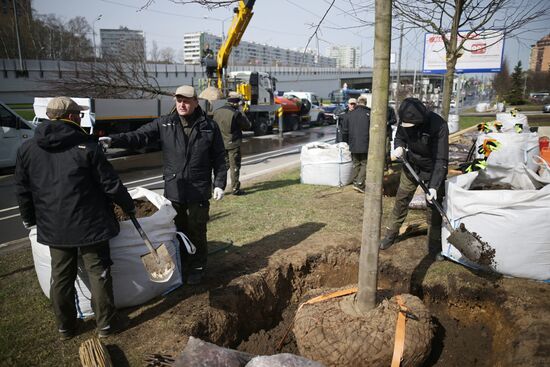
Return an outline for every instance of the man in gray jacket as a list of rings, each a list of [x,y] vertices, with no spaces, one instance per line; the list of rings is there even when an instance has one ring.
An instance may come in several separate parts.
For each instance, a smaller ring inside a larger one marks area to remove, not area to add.
[[[242,100],[242,96],[236,92],[230,92],[226,104],[214,111],[213,118],[219,126],[223,137],[225,148],[225,156],[226,164],[229,168],[233,195],[244,195],[245,193],[240,187],[240,175],[241,161],[242,157],[240,148],[242,140],[242,130],[250,129],[251,124],[245,114],[239,110],[239,105]]]

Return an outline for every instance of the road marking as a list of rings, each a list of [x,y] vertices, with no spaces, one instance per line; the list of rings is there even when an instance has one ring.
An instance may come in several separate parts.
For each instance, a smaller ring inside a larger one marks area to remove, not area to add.
[[[0,212],[3,212],[13,210],[18,208],[18,206],[16,206],[12,207],[3,209],[0,209]]]
[[[19,216],[21,215],[18,213],[10,216],[0,218],[0,220],[4,220],[12,218]]]

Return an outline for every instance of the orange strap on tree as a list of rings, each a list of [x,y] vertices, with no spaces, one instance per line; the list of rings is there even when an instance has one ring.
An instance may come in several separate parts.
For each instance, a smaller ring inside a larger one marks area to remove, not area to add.
[[[409,311],[400,295],[396,295],[396,300],[399,306],[399,310],[396,325],[394,347],[393,355],[392,360],[391,367],[399,367],[403,356],[405,343],[406,318],[409,313]]]

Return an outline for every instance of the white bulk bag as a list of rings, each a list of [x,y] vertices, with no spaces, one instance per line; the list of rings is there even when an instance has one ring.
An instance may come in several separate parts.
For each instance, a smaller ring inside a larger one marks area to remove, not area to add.
[[[353,176],[353,167],[351,157],[347,143],[330,144],[322,142],[312,142],[303,146],[301,150],[301,183],[306,184],[337,186],[344,186],[352,182]]]
[[[447,180],[445,201],[446,213],[454,228],[458,228],[459,224],[463,223],[468,230],[476,233],[495,250],[495,254],[493,270],[505,275],[546,281],[550,280],[550,226],[546,223],[550,215],[550,184],[539,190],[469,190],[470,185],[477,176],[478,171],[453,177]],[[462,256],[460,252],[446,240],[450,233],[443,225],[442,230],[442,254],[455,261],[474,268],[479,267]]]
[[[489,107],[489,103],[485,102],[480,102],[482,103],[478,103],[475,108],[476,112],[484,112],[488,111]]]
[[[523,124],[523,131],[528,131],[529,127],[527,117],[526,115],[517,112],[515,117],[509,112],[496,113],[496,120],[502,123],[502,132],[515,132],[514,128],[515,124]]]
[[[484,158],[483,154],[478,152],[477,150],[483,143],[485,139],[495,139],[500,143],[500,147],[495,151],[491,152],[487,160],[487,163],[494,166],[499,166],[508,168],[512,168],[524,164],[529,168],[533,170],[537,170],[537,165],[533,159],[540,154],[539,143],[539,138],[537,133],[489,133],[487,134],[480,134],[477,138],[476,143],[476,158]]]
[[[455,114],[449,114],[448,117],[448,129],[450,134],[457,132],[459,129],[459,116]]]
[[[166,246],[170,255],[176,264],[176,269],[170,280],[164,283],[157,283],[150,280],[140,257],[149,251],[130,220],[120,222],[120,233],[110,241],[110,252],[113,263],[111,270],[113,281],[113,289],[116,307],[121,308],[139,305],[178,287],[182,284],[179,248],[175,226],[173,220],[176,213],[169,200],[152,191],[140,187],[128,191],[133,199],[145,198],[159,209],[151,216],[137,219],[155,248],[163,242]],[[51,259],[49,247],[37,242],[36,229],[32,229],[29,235],[35,267],[40,285],[45,295],[50,298]],[[88,278],[83,263],[79,259],[78,274],[75,284],[78,298],[76,302],[78,312],[81,317],[89,316],[93,314],[90,301],[91,297]]]

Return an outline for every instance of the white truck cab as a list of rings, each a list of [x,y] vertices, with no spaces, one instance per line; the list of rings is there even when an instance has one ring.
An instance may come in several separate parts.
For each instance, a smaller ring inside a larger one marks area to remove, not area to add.
[[[307,100],[311,106],[309,112],[310,120],[312,124],[319,125],[323,123],[325,118],[324,110],[320,107],[321,105],[320,101],[318,97],[315,93],[309,92],[287,91],[289,92],[285,92],[283,96],[286,98],[292,96],[294,96],[298,98]]]
[[[35,126],[18,115],[0,100],[0,168],[12,167],[15,166],[17,151],[22,144],[34,136],[34,130]]]

